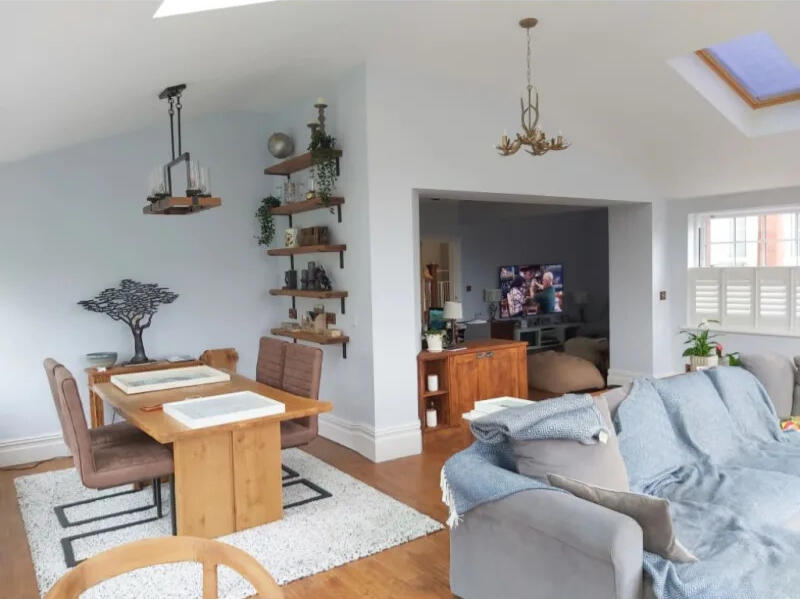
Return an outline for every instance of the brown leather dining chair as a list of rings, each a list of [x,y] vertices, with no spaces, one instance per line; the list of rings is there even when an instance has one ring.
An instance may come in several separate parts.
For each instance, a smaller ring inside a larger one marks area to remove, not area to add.
[[[84,486],[94,489],[103,489],[148,480],[153,480],[153,499],[158,519],[163,515],[161,493],[161,478],[172,474],[174,470],[171,448],[161,444],[126,423],[105,426],[88,429],[77,385],[73,376],[64,366],[52,359],[47,359],[44,364],[55,400],[65,442],[71,451],[76,469]],[[69,507],[97,500],[91,499],[61,507]],[[62,526],[69,526],[62,513],[59,517]],[[142,511],[154,506],[145,506],[132,511]],[[111,514],[97,519],[115,516],[120,514]],[[174,531],[174,512],[173,508],[173,527]]]
[[[291,343],[267,337],[261,337],[260,342],[256,376],[256,380],[270,386],[281,389],[293,394],[318,400],[321,375],[323,353],[321,349],[304,345]],[[318,424],[317,415],[281,422],[281,445],[283,449],[307,444],[318,435]]]

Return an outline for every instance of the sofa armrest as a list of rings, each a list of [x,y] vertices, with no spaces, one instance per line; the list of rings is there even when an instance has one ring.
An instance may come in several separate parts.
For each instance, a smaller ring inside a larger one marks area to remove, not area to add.
[[[534,490],[523,492],[477,507],[465,515],[462,522],[451,532],[451,591],[462,599],[490,599],[496,597],[507,599],[549,599],[556,596],[562,599],[640,599],[642,591],[643,540],[641,527],[630,517],[565,493],[547,490]]]

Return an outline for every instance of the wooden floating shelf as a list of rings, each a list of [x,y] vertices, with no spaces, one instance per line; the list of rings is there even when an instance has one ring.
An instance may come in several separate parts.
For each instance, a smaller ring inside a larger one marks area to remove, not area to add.
[[[299,254],[316,253],[340,253],[346,250],[346,244],[340,244],[338,245],[321,245],[303,246],[271,249],[267,251],[268,255],[273,256],[291,256]]]
[[[191,214],[217,207],[221,205],[221,198],[217,197],[167,197],[153,202],[142,209],[143,214],[162,215],[178,215]]]
[[[326,208],[340,206],[345,203],[344,197],[330,197],[327,205],[324,204],[321,198],[316,197],[309,200],[298,202],[290,203],[278,206],[271,209],[272,215],[291,215]]]
[[[331,290],[325,291],[310,290],[290,289],[270,289],[269,291],[270,295],[277,296],[287,296],[313,298],[325,299],[338,298],[344,298],[348,297],[348,292]]]
[[[313,155],[311,151],[298,155],[266,168],[264,174],[288,176],[296,172],[310,168],[312,165]],[[342,150],[331,150],[329,156],[338,160],[342,154]]]
[[[296,340],[300,340],[312,342],[322,345],[326,345],[345,344],[349,342],[349,337],[343,335],[338,337],[329,336],[324,334],[308,331],[301,329],[293,329],[273,328],[270,333],[277,336],[289,337]]]

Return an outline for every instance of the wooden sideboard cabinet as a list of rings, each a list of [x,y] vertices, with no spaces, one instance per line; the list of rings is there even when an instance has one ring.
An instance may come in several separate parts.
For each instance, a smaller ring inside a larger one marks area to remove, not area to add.
[[[462,414],[472,410],[475,401],[503,396],[528,398],[527,361],[527,342],[500,339],[486,339],[466,342],[460,346],[465,348],[434,353],[423,350],[418,356],[418,389],[419,411],[423,433],[461,425]],[[431,406],[437,410],[437,427],[428,427],[426,423],[426,410]],[[439,389],[435,391],[427,391],[427,378],[430,373],[438,375]]]

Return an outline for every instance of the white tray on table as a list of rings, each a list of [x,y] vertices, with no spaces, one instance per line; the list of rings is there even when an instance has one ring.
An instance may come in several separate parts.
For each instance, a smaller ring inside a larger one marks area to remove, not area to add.
[[[190,428],[202,428],[284,413],[285,405],[281,402],[251,391],[240,391],[231,393],[166,403],[162,405],[164,413]]]
[[[127,394],[136,394],[206,384],[230,381],[230,374],[207,366],[191,366],[186,367],[130,373],[110,376],[110,382]]]

